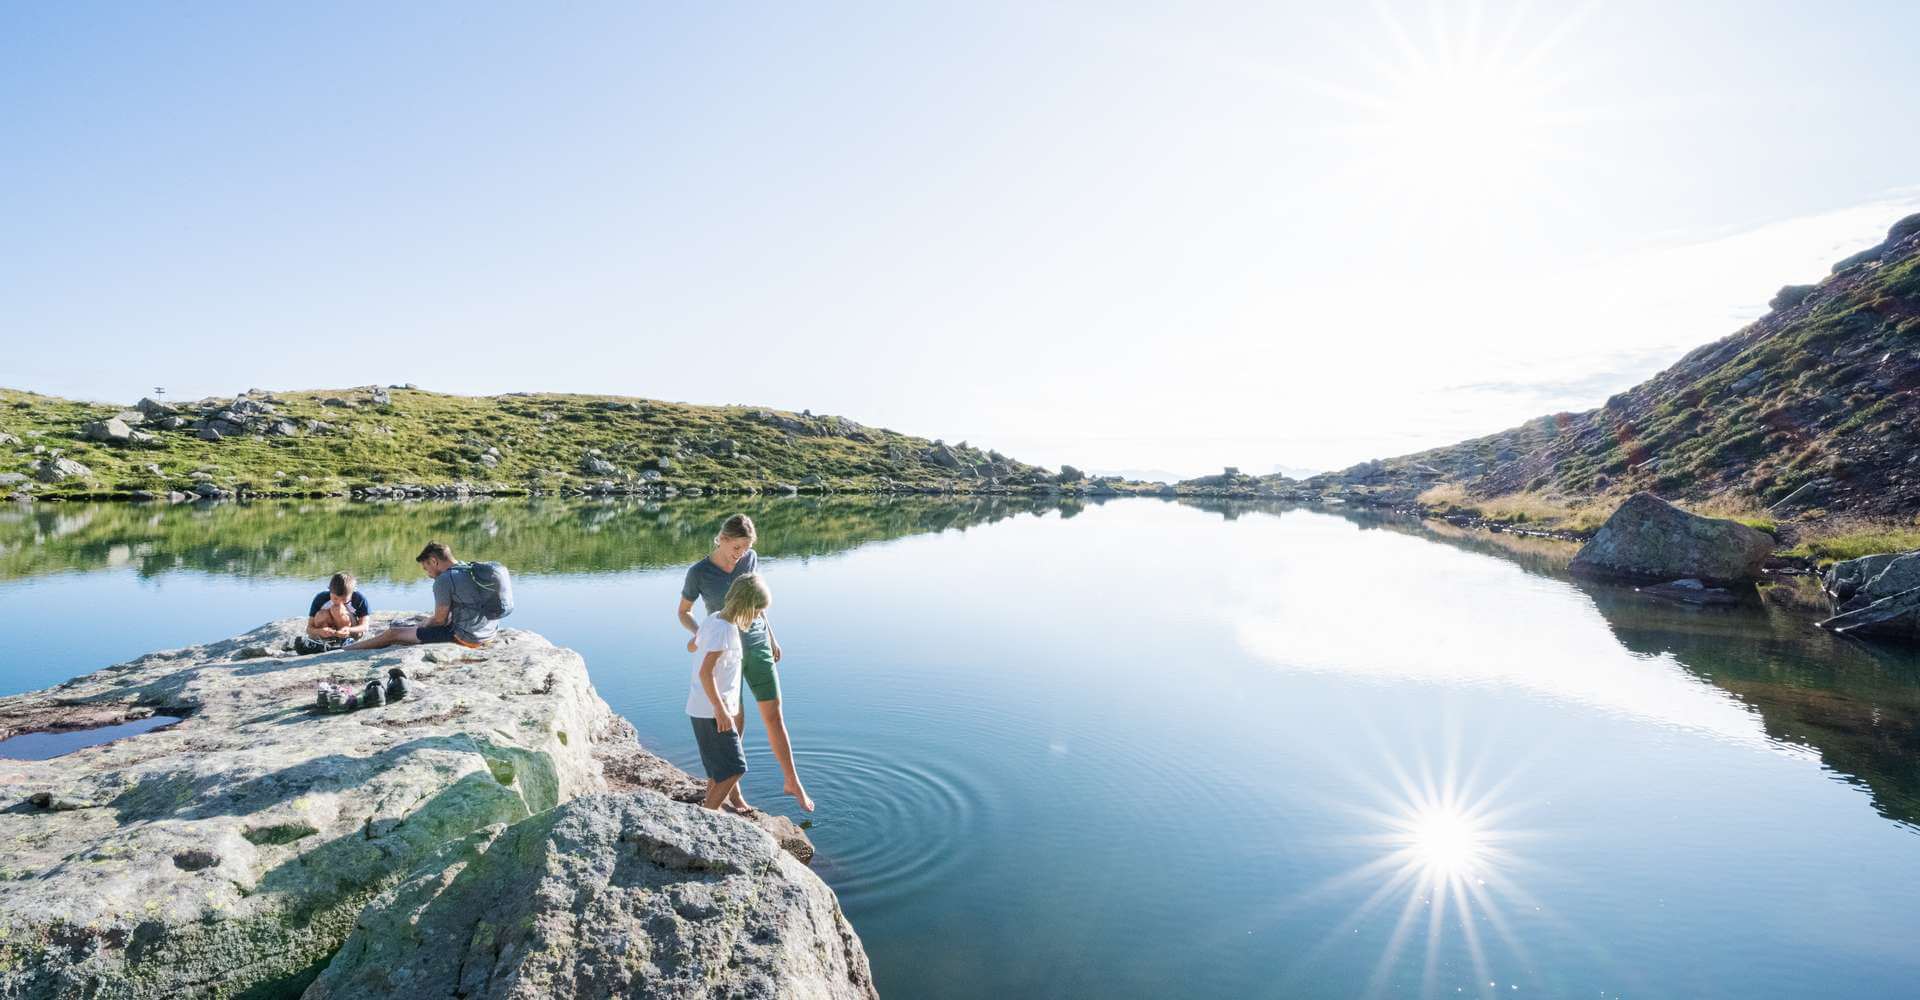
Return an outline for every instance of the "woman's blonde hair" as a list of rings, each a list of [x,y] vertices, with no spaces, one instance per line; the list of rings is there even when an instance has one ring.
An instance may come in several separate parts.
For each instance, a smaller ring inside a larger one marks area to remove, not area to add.
[[[756,529],[753,521],[747,514],[741,513],[730,516],[723,524],[713,540],[713,544],[717,546],[728,538],[745,538],[750,544],[757,539]]]
[[[749,573],[735,580],[726,594],[719,616],[738,628],[747,629],[759,614],[771,605],[771,594],[763,577],[757,573]]]

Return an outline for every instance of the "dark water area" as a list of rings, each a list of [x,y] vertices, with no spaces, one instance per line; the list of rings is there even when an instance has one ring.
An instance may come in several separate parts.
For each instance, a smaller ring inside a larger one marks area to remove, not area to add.
[[[1468,533],[1387,517],[1274,506],[792,498],[670,503],[266,504],[183,507],[54,505],[0,509],[0,689],[28,691],[153,650],[216,639],[298,612],[335,569],[355,571],[376,609],[426,609],[429,595],[411,557],[430,536],[514,567],[520,608],[508,622],[582,651],[600,692],[665,757],[696,767],[683,716],[689,659],[673,611],[684,566],[703,556],[719,519],[738,508],[756,516],[782,646],[785,702],[802,770],[816,799],[817,864],[863,937],[884,995],[899,997],[1433,996],[1770,997],[1912,995],[1920,959],[1920,656],[1827,636],[1778,600],[1701,611],[1566,578],[1567,545]],[[756,804],[793,815],[755,719],[745,789]]]
[[[156,715],[141,719],[86,729],[23,733],[0,741],[0,758],[19,760],[47,760],[87,747],[100,745],[120,739],[145,733],[178,722],[178,718],[162,715]]]

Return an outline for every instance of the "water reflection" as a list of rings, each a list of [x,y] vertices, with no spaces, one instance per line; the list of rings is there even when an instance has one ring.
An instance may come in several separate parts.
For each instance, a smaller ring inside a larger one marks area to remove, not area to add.
[[[1297,591],[1244,636],[1248,645],[1294,663],[1405,678],[1508,685],[1715,734],[1722,739],[1768,742],[1788,749],[1814,751],[1829,770],[1869,791],[1875,809],[1889,820],[1920,827],[1920,651],[1845,639],[1811,627],[1811,615],[1787,601],[1752,600],[1735,607],[1702,609],[1653,600],[1624,587],[1571,578],[1565,570],[1576,544],[1464,529],[1378,511],[1324,510],[1365,531],[1396,533],[1491,557],[1481,569],[1489,579],[1455,576],[1451,594],[1437,605],[1394,593],[1419,566],[1401,564],[1371,579],[1368,594],[1312,603]],[[1430,616],[1418,624],[1432,641],[1415,651],[1373,643],[1365,618],[1390,607],[1396,616],[1424,607]],[[1596,658],[1588,629],[1566,630],[1569,615],[1547,613],[1551,606],[1587,602],[1628,657]],[[1479,621],[1475,634],[1483,636],[1488,617],[1497,617],[1506,641],[1497,649],[1471,645],[1463,626]],[[1225,516],[1288,516],[1299,507],[1238,501]],[[1530,589],[1497,586],[1504,566],[1543,579]],[[1352,620],[1328,629],[1306,629],[1303,615],[1352,613]],[[1315,637],[1359,654],[1337,657],[1333,648],[1314,650]],[[1477,600],[1475,594],[1498,591],[1503,604],[1495,607]]]
[[[341,501],[300,501],[196,505],[56,504],[0,507],[0,580],[127,566],[145,577],[183,569],[237,576],[322,577],[347,566],[364,580],[412,580],[418,575],[412,560],[422,542],[432,537],[506,563],[520,573],[625,571],[691,563],[707,551],[717,523],[733,511],[747,510],[759,523],[762,554],[774,558],[831,554],[871,542],[990,523],[1022,514],[1076,514],[1080,507],[1039,498],[994,497],[944,498],[740,497],[662,502],[546,498],[373,504]]]

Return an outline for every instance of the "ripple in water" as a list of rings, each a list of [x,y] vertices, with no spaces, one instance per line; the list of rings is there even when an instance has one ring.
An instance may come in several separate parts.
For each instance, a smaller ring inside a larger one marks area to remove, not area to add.
[[[797,762],[815,799],[825,803],[809,832],[819,851],[813,867],[835,890],[845,907],[869,910],[916,895],[966,859],[981,841],[976,832],[988,819],[986,799],[972,781],[947,767],[882,755],[886,752],[811,747],[797,752]]]

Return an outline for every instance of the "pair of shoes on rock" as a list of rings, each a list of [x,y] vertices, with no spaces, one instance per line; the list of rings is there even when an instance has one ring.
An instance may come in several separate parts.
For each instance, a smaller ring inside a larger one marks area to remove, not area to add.
[[[388,702],[402,700],[408,692],[405,670],[395,667],[389,670],[388,679],[384,686],[378,679],[370,680],[359,690],[328,682],[318,686],[316,694],[316,709],[322,713],[335,714],[382,706]]]

